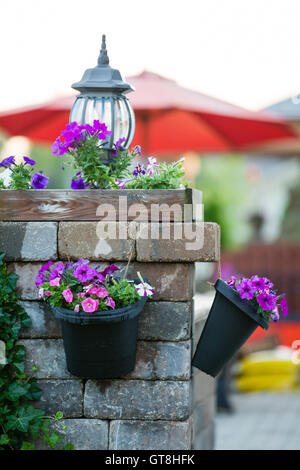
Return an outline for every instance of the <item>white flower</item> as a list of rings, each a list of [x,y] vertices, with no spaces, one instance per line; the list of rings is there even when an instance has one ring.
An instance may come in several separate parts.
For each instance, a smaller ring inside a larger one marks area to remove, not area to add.
[[[42,298],[44,295],[44,288],[40,288],[39,291],[39,298]]]
[[[157,164],[157,159],[154,157],[149,157],[148,160],[148,165],[151,165],[152,166]]]
[[[150,284],[143,282],[135,286],[139,295],[142,296],[149,296],[149,297],[153,295],[154,291],[154,290]]]

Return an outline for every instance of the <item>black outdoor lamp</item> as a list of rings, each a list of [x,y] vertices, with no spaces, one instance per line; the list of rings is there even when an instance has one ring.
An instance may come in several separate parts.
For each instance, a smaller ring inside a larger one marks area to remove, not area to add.
[[[132,142],[135,130],[135,119],[134,112],[128,99],[125,94],[135,90],[130,84],[124,82],[119,71],[110,67],[106,48],[105,35],[103,35],[101,49],[98,59],[98,65],[91,69],[85,71],[81,81],[73,84],[72,88],[80,91],[80,95],[77,96],[70,113],[70,122],[76,121],[79,124],[87,123],[92,125],[95,119],[106,124],[107,128],[111,131],[111,135],[107,137],[107,141],[103,148],[107,150],[107,159],[104,163],[108,163],[112,157],[113,145],[121,138],[125,139],[122,144],[123,148],[127,149]]]

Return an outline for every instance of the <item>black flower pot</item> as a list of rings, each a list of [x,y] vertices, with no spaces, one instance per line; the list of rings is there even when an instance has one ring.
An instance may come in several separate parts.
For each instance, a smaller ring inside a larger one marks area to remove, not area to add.
[[[255,307],[246,300],[241,299],[239,293],[229,286],[219,278],[215,285],[216,293],[213,304],[210,311],[197,346],[196,351],[192,360],[192,365],[214,377],[217,376],[224,366],[234,355],[256,329],[259,325],[267,331],[269,325],[268,321],[256,312]]]
[[[113,378],[122,376],[132,371],[135,367],[138,326],[138,317],[144,307],[147,297],[142,297],[140,300],[126,307],[109,311],[102,311],[91,313],[82,312],[78,313],[64,308],[52,308],[53,312],[61,321],[63,340],[68,372],[76,376],[86,378]]]

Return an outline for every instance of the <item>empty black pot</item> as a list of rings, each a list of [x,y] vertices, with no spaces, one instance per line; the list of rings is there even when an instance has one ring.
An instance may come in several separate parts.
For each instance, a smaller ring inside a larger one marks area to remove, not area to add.
[[[213,304],[210,311],[197,346],[196,351],[192,360],[192,365],[214,377],[221,371],[224,366],[234,355],[256,329],[259,325],[267,331],[269,325],[267,320],[257,313],[255,307],[246,300],[240,298],[240,294],[219,278],[215,285],[216,293]]]
[[[61,321],[63,340],[68,372],[76,376],[86,378],[113,378],[122,376],[132,371],[135,367],[138,326],[138,317],[144,307],[147,297],[142,297],[140,300],[126,307],[110,311],[106,311],[91,313],[82,312],[78,313],[64,308],[52,308],[53,312]]]

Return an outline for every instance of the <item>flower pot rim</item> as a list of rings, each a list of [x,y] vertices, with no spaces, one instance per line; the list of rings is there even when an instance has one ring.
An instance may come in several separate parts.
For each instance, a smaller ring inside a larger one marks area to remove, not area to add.
[[[236,306],[251,318],[259,324],[264,330],[268,330],[269,326],[269,322],[265,319],[259,314],[257,312],[256,308],[245,299],[241,299],[239,293],[230,286],[224,281],[222,279],[218,279],[214,286],[217,292],[221,293],[224,296]]]
[[[72,310],[61,307],[51,307],[52,310],[55,316],[60,319],[68,322],[83,325],[90,325],[102,323],[115,323],[135,318],[137,316],[140,314],[147,300],[147,295],[137,301],[131,304],[121,308],[112,310],[99,311],[91,313],[92,312],[81,312],[77,313]]]

